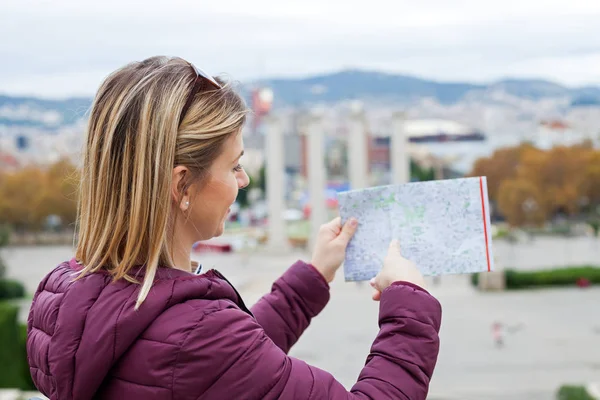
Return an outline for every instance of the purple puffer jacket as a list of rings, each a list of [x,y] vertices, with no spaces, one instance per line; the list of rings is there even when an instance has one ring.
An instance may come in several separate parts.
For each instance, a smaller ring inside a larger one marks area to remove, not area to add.
[[[109,274],[96,273],[72,283],[75,273],[82,267],[74,260],[60,265],[44,278],[35,295],[29,316],[27,349],[31,374],[38,389],[52,400],[123,399],[131,400],[184,399],[252,400],[257,399],[407,399],[414,400],[425,399],[438,354],[441,305],[425,291],[407,283],[397,283],[382,292],[379,318],[380,330],[357,382],[349,392],[328,373],[286,354],[315,316],[324,308],[329,298],[329,286],[311,265],[298,261],[274,284],[272,290],[249,311],[233,287],[216,270],[197,275],[174,269],[159,268],[155,283],[147,299],[137,312],[134,307],[139,286],[123,280],[112,284]]]

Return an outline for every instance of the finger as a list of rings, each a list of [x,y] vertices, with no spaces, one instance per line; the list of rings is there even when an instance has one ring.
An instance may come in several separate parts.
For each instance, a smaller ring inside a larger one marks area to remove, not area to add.
[[[381,292],[380,288],[378,286],[377,277],[373,278],[369,281],[369,282],[372,288],[379,292]]]
[[[323,227],[331,231],[336,233],[336,235],[339,234],[342,228],[341,221],[341,217],[337,217],[327,223],[324,224]]]
[[[388,250],[388,255],[395,254],[401,255],[400,244],[398,240],[397,239],[393,239],[390,243]]]
[[[340,240],[344,242],[344,244],[347,244],[355,233],[358,226],[358,222],[356,218],[350,218],[344,225],[342,228],[341,232],[338,237],[339,239]]]
[[[341,217],[337,216],[339,217],[337,217],[326,223],[327,226],[332,227],[341,227]]]
[[[376,289],[372,295],[372,299],[375,301],[380,301],[381,297],[381,292],[377,290]]]

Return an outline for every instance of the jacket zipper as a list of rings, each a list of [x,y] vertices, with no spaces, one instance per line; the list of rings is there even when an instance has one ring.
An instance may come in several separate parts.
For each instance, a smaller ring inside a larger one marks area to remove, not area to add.
[[[213,268],[213,273],[218,277],[226,282],[234,291],[237,296],[239,304],[238,305],[241,309],[250,315],[254,318],[254,316],[251,311],[247,308],[241,296],[235,287],[218,271],[214,269]]]

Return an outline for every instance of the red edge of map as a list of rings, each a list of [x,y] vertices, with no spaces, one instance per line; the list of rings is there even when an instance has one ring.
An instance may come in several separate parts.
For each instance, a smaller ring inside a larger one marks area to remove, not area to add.
[[[482,210],[484,230],[485,242],[486,246],[487,268],[488,272],[490,272],[491,271],[488,240],[487,223],[486,212],[485,205],[483,187],[483,180],[481,176],[480,179],[480,192],[481,196]]]

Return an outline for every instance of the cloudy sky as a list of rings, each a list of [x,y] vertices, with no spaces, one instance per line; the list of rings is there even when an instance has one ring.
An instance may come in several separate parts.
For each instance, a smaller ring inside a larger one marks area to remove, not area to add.
[[[235,79],[243,81],[269,76],[290,76],[297,77],[349,68],[361,68],[403,73],[444,81],[486,82],[507,77],[536,77],[554,80],[569,85],[600,84],[600,0],[362,0],[305,0],[301,1],[269,0],[161,0],[53,0],[49,1],[1,0],[0,8],[0,93],[63,97],[74,95],[91,95],[109,72],[128,62],[158,54],[183,56],[213,74],[225,73]]]

